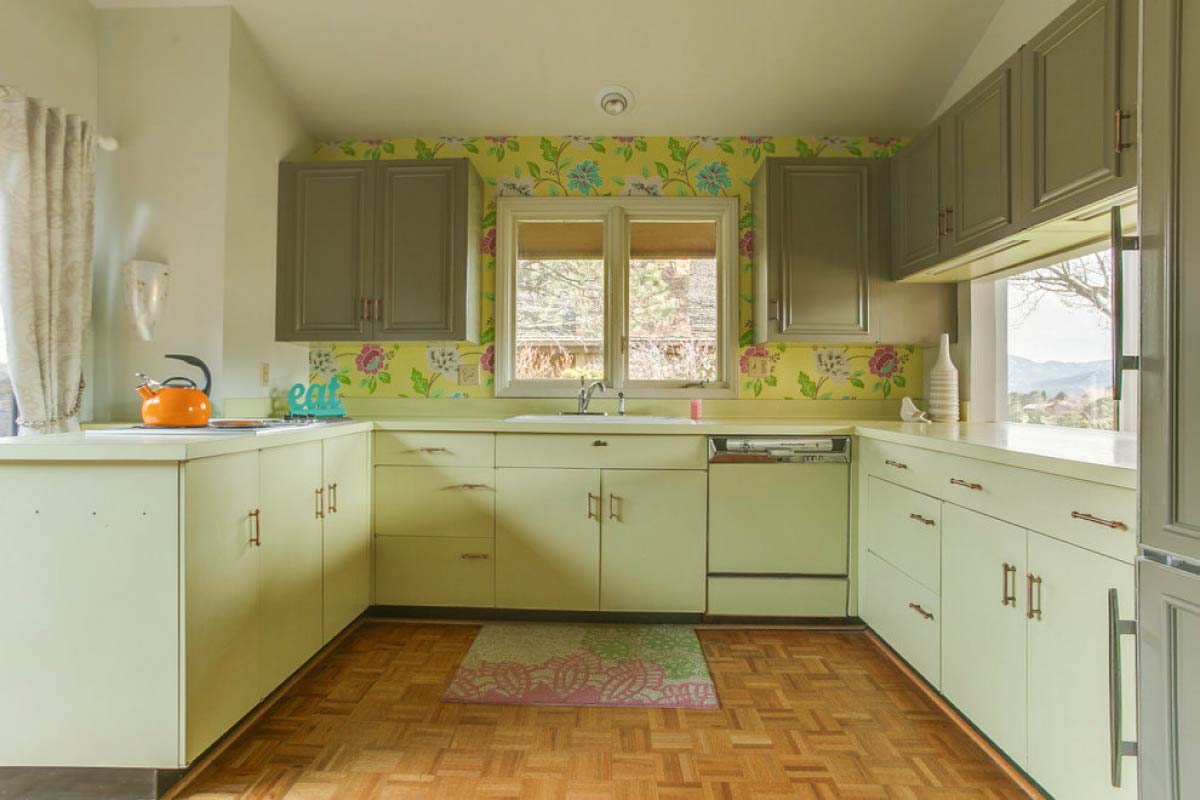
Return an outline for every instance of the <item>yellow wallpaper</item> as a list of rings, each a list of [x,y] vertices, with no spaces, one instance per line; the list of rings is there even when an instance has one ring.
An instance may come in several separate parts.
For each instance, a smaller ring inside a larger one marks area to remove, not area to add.
[[[783,399],[873,399],[922,396],[922,350],[903,343],[875,346],[773,344],[751,345],[751,259],[753,247],[749,185],[763,158],[771,156],[890,157],[903,143],[896,137],[729,137],[479,136],[337,141],[320,144],[316,156],[319,160],[470,157],[485,182],[482,293],[483,334],[481,345],[443,343],[314,344],[310,349],[310,380],[337,379],[348,397],[491,397],[494,350],[495,195],[500,194],[561,196],[566,195],[615,195],[738,196],[740,203],[740,320],[739,397]],[[479,385],[458,384],[459,364],[478,364]]]

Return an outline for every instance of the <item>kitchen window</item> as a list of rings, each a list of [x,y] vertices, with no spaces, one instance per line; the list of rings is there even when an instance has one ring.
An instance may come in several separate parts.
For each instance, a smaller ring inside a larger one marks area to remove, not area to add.
[[[1124,304],[1119,311],[1113,306],[1114,274],[1110,250],[1078,253],[1072,257],[1012,275],[1001,281],[1005,326],[1000,328],[1002,341],[996,343],[1005,356],[998,365],[1005,380],[1000,381],[999,416],[1013,422],[1081,428],[1136,431],[1137,372],[1127,370],[1122,373],[1122,402],[1114,403],[1114,323],[1122,326],[1125,354],[1137,352],[1138,312],[1137,253],[1124,252]]]
[[[734,397],[737,314],[737,206],[734,198],[499,198],[497,211],[496,390],[501,397],[574,397],[582,383],[598,380],[629,397]]]

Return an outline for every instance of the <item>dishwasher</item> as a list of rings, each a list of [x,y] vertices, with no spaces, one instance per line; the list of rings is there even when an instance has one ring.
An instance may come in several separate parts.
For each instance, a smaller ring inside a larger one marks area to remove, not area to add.
[[[849,436],[714,436],[709,439],[709,526],[708,563],[709,615],[726,616],[844,617],[848,614],[849,510],[851,441]]]

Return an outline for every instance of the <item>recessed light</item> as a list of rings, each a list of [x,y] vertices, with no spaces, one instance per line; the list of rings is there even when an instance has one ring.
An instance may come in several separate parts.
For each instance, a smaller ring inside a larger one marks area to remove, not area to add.
[[[611,85],[603,88],[596,96],[596,104],[602,112],[610,116],[618,116],[632,109],[634,104],[634,98],[632,93],[628,88],[618,85]]]

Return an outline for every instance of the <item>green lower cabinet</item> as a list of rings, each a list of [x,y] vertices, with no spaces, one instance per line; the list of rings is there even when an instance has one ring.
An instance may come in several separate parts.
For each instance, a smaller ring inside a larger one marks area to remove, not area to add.
[[[708,582],[708,613],[714,615],[738,616],[843,617],[847,615],[847,580],[842,578],[766,577],[709,577]]]
[[[940,635],[941,613],[939,596],[868,550],[863,555],[861,565],[861,600],[860,615],[875,631],[885,641],[935,688],[940,688]]]
[[[489,607],[494,606],[494,541],[490,538],[395,536],[377,536],[375,540],[375,569],[376,603],[382,605],[417,606]]]
[[[707,474],[702,471],[664,470],[604,470],[601,475],[603,499],[600,550],[600,608],[611,611],[704,612],[705,604]]]
[[[1025,596],[1026,530],[948,503],[942,509],[942,643],[941,692],[1015,762],[1023,766],[1027,764],[1026,702],[1026,600]]]

